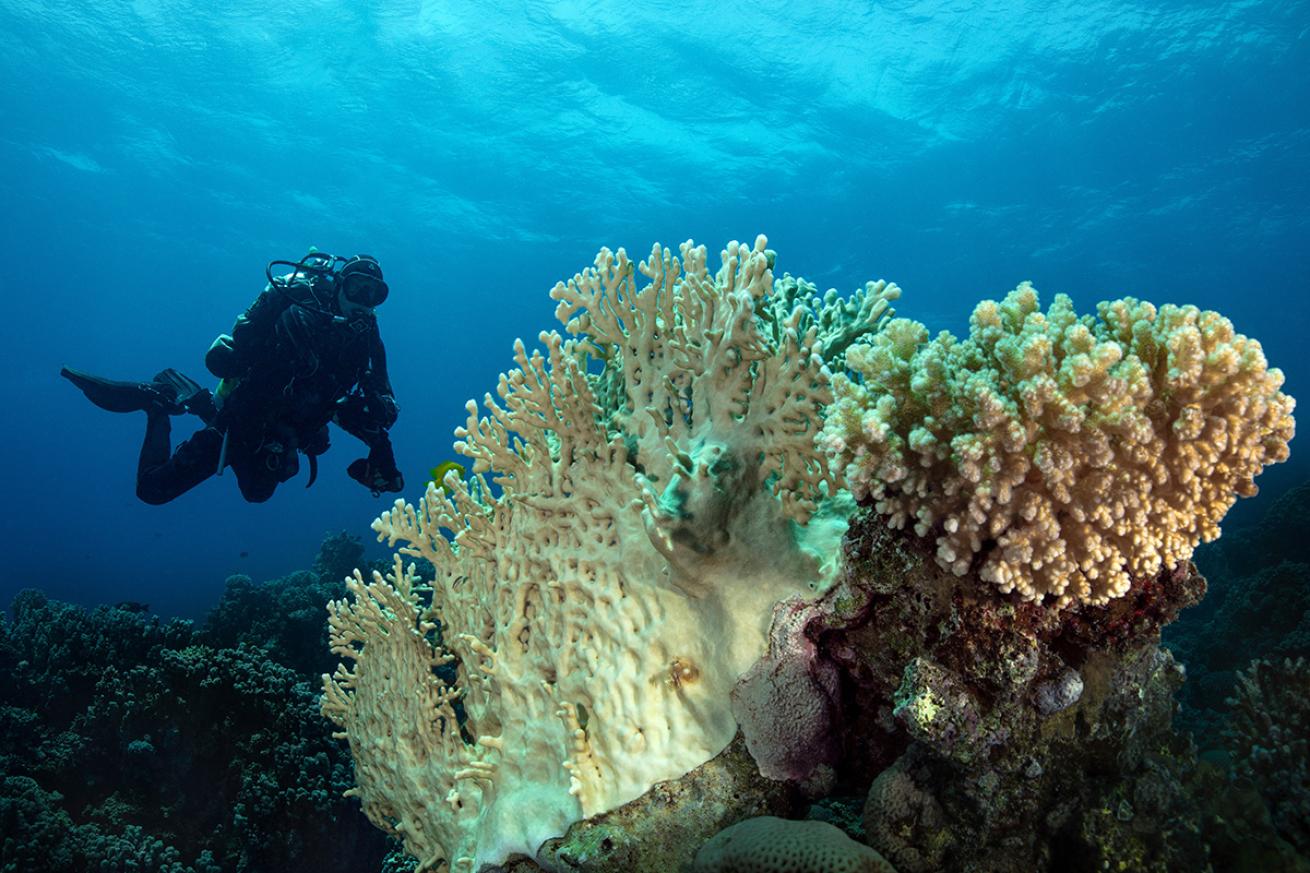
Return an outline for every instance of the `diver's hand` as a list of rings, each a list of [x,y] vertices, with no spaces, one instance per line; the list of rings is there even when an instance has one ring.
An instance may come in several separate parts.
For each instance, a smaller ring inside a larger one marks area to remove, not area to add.
[[[404,486],[403,475],[392,465],[389,470],[385,466],[373,464],[368,458],[361,458],[352,462],[347,469],[348,476],[368,488],[375,497],[384,492],[400,492]]]
[[[396,421],[399,415],[400,407],[393,396],[384,394],[368,399],[368,410],[376,416],[379,424],[384,429],[389,429]]]

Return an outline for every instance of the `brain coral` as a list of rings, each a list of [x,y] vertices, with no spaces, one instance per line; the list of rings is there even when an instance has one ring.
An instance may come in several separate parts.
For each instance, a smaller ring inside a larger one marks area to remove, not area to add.
[[[1293,400],[1281,392],[1282,372],[1269,368],[1259,343],[1235,332],[1228,318],[1190,306],[1156,306],[1130,298],[1099,304],[1096,316],[1078,316],[1063,294],[1043,314],[1036,291],[1026,282],[1001,300],[977,305],[965,341],[944,332],[930,341],[924,324],[897,318],[880,333],[847,349],[846,364],[855,377],[834,377],[834,401],[820,440],[856,498],[869,498],[894,528],[912,524],[917,535],[935,537],[938,562],[961,576],[972,567],[1001,590],[1058,606],[1078,602],[1103,603],[1128,591],[1132,577],[1150,575],[1190,557],[1195,544],[1217,538],[1220,521],[1237,497],[1255,494],[1253,479],[1265,465],[1285,461],[1294,429]]]
[[[744,820],[723,830],[706,843],[697,854],[692,867],[693,873],[895,873],[894,868],[875,850],[852,839],[838,828],[826,822],[786,820],[770,816],[762,816]]]

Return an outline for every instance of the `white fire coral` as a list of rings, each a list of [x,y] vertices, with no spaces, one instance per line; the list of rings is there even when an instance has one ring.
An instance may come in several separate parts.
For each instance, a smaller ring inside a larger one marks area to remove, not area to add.
[[[880,324],[895,287],[872,286],[850,312],[833,301],[780,314],[762,236],[752,246],[730,243],[714,276],[705,269],[705,249],[685,243],[679,258],[657,245],[638,269],[622,251],[601,250],[594,267],[555,287],[557,314],[577,340],[542,333],[545,355],[515,344],[516,369],[503,376],[481,419],[472,401],[457,450],[474,461],[470,482],[448,475],[443,489],[432,485],[416,508],[401,501],[373,524],[380,537],[435,566],[430,612],[414,575],[399,564],[389,576],[350,582],[354,600],[330,604],[333,651],[355,664],[326,679],[323,708],[350,740],[363,807],[374,823],[398,835],[424,869],[471,870],[519,851],[530,855],[575,820],[609,810],[706,761],[725,747],[737,729],[728,704],[731,685],[761,653],[773,601],[824,585],[846,516],[825,517],[828,467],[815,445],[821,406],[831,398],[817,333],[843,334],[841,324],[858,318],[870,330]],[[449,662],[457,669],[453,684],[433,673]],[[650,280],[638,289],[636,269]]]
[[[895,528],[911,523],[919,535],[936,537],[938,562],[961,575],[980,559],[980,575],[1005,592],[1016,591],[1028,600],[1101,603],[1127,592],[1132,578],[1150,576],[1189,557],[1196,543],[1218,537],[1220,521],[1237,497],[1255,494],[1254,477],[1267,465],[1285,460],[1294,431],[1293,400],[1280,392],[1282,372],[1268,368],[1259,343],[1237,333],[1226,317],[1191,306],[1156,306],[1130,298],[1099,304],[1097,317],[1075,315],[1069,298],[1060,294],[1044,315],[1033,287],[1024,283],[1001,302],[983,301],[973,312],[969,338],[961,341],[945,332],[929,342],[925,326],[898,318],[871,341],[848,349],[847,365],[859,378],[834,377],[835,402],[820,439],[855,496],[870,498]]]

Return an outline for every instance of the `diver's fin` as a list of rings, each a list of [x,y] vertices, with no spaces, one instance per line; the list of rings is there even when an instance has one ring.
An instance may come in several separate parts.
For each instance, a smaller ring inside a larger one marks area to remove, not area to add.
[[[212,426],[217,418],[217,411],[212,392],[175,369],[168,368],[156,375],[153,384],[162,386],[165,391],[171,391],[175,397],[175,403],[182,408],[179,412],[184,411],[196,415],[206,424]]]
[[[175,415],[187,411],[208,425],[213,425],[219,414],[219,409],[214,404],[214,393],[207,388],[202,388],[196,380],[170,367],[155,377],[155,384],[173,393],[177,405],[182,407],[176,412],[169,411]]]
[[[179,415],[187,410],[177,402],[171,385],[152,382],[133,382],[111,380],[63,366],[61,374],[81,390],[93,404],[108,411],[117,412],[150,411],[157,410]]]
[[[198,394],[205,390],[196,382],[175,369],[169,368],[162,371],[154,377],[153,383],[172,389],[176,404],[185,406]]]

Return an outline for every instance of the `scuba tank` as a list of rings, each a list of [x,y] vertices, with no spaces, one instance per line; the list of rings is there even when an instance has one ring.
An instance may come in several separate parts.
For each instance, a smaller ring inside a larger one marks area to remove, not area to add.
[[[311,248],[310,252],[298,261],[275,259],[266,264],[267,290],[278,290],[292,303],[330,318],[335,316],[324,307],[330,306],[327,292],[335,286],[335,272],[337,264],[346,260]],[[234,338],[227,334],[219,334],[205,354],[205,363],[208,370],[221,380],[229,380],[226,392],[221,381],[215,396],[226,396],[241,375],[235,362]],[[288,274],[275,276],[272,270],[279,265],[292,268]]]

